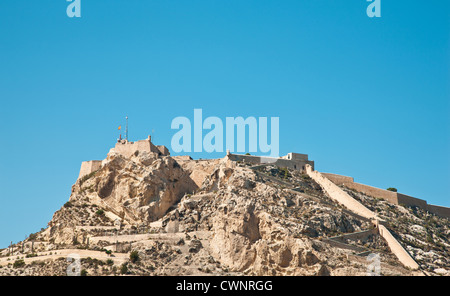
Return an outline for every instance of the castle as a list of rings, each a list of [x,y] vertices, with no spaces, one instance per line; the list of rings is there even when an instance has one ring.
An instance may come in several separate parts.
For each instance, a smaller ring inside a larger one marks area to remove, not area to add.
[[[293,153],[289,153],[285,156],[278,158],[261,156],[243,155],[232,154],[227,150],[227,155],[230,160],[243,162],[255,165],[262,165],[271,164],[275,165],[279,167],[284,167],[292,169],[304,171],[305,169],[305,165],[308,164],[314,169],[314,161],[308,160],[308,155],[306,154]]]
[[[273,165],[283,168],[288,168],[301,171],[302,173],[306,174],[322,187],[329,197],[360,218],[372,222],[375,228],[358,233],[345,235],[341,237],[369,235],[378,232],[380,236],[384,238],[391,251],[395,254],[402,264],[416,271],[420,267],[387,228],[384,220],[379,217],[377,213],[368,208],[347,193],[341,186],[378,198],[381,198],[393,204],[401,204],[418,207],[445,218],[450,218],[450,208],[443,207],[427,204],[426,201],[399,193],[381,189],[362,184],[355,183],[353,178],[329,173],[321,173],[314,170],[314,161],[309,160],[307,154],[289,153],[285,156],[279,157],[271,157],[233,154],[228,151],[226,157],[229,160],[242,163],[250,164],[252,169],[256,169],[262,166]],[[116,155],[120,155],[129,158],[141,151],[152,152],[162,156],[170,156],[168,149],[164,146],[156,146],[151,142],[151,138],[149,135],[147,139],[135,142],[119,139],[114,148],[110,149],[108,156],[105,160],[95,160],[83,162],[80,169],[79,178],[89,174],[98,170],[109,161],[109,156]],[[331,243],[337,244],[336,238],[331,238],[327,241]],[[182,158],[190,161],[190,157],[186,158]],[[295,191],[296,187],[289,190]]]
[[[403,204],[409,206],[415,206],[442,217],[450,218],[450,208],[428,204],[425,200],[420,199],[403,194],[374,187],[354,182],[354,178],[350,177],[327,173],[320,173],[326,178],[338,186],[342,185],[346,187],[374,197],[381,198],[393,204]],[[314,161],[308,159],[308,155],[291,152],[284,156],[278,158],[272,157],[247,155],[233,154],[228,151],[226,157],[232,161],[247,163],[255,166],[274,165],[280,167],[293,169],[301,171],[305,173],[309,165],[310,170],[314,171]],[[115,145],[115,147],[110,149],[108,156],[116,154],[129,158],[138,151],[144,151],[156,153],[162,156],[171,156],[168,148],[162,145],[154,145],[151,141],[151,135],[148,138],[140,141],[132,142],[127,140],[119,139]],[[82,162],[79,174],[78,179],[82,177],[98,170],[108,162],[108,158],[101,160],[94,160]]]
[[[151,141],[151,136],[149,135],[147,139],[142,140],[134,142],[129,142],[131,141],[121,139],[117,141],[115,147],[110,149],[108,156],[114,154],[118,154],[123,156],[127,158],[131,157],[136,151],[143,151],[156,153],[163,156],[169,156],[170,154],[169,150],[165,146],[161,145],[154,145]],[[82,177],[98,170],[107,163],[108,159],[107,158],[103,160],[96,160],[86,161],[82,162],[78,178],[79,179]]]

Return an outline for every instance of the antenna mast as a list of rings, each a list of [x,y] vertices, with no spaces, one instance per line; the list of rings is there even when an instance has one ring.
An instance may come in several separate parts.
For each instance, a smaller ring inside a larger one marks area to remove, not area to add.
[[[128,116],[126,116],[126,141],[128,141]]]

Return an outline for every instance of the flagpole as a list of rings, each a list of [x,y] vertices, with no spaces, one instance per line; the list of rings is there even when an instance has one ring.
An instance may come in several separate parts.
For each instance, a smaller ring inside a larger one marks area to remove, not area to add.
[[[128,142],[128,116],[126,116],[126,139]]]

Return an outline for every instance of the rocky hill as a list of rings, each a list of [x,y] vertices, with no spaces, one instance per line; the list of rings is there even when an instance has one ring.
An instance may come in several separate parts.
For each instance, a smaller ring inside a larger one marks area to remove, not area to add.
[[[47,228],[8,248],[0,250],[0,275],[67,275],[69,254],[78,254],[81,258],[81,275],[366,275],[372,263],[370,253],[380,256],[380,275],[449,275],[450,265],[449,249],[450,221],[417,208],[394,205],[383,200],[341,187],[349,194],[383,219],[391,232],[421,267],[416,271],[405,268],[374,229],[372,222],[355,214],[333,201],[313,179],[299,171],[268,165],[255,167],[226,158],[215,160],[193,160],[188,157],[171,157],[149,152],[136,152],[130,159],[119,155],[109,155],[107,163],[101,169],[81,178],[73,185],[70,199],[54,215]]]

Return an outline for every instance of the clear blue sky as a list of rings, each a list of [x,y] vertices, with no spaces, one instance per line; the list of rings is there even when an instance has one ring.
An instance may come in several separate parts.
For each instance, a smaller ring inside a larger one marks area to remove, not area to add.
[[[67,1],[61,0],[1,0],[0,6],[0,118],[2,125],[0,156],[0,247],[6,247],[10,241],[16,242],[46,226],[53,213],[68,200],[82,161],[104,158],[118,136],[117,126],[124,125],[126,115],[130,116],[130,140],[143,139],[154,130],[154,143],[168,145],[175,131],[170,129],[171,120],[177,116],[193,117],[193,108],[202,108],[205,116],[280,117],[280,154],[293,151],[307,154],[315,161],[317,170],[353,176],[359,182],[383,188],[397,187],[400,192],[424,199],[433,204],[450,206],[450,1],[382,0],[382,17],[375,20],[366,16],[366,0],[176,0],[82,1],[82,18],[70,19],[66,14]],[[195,157],[220,157],[224,155],[191,154]]]

